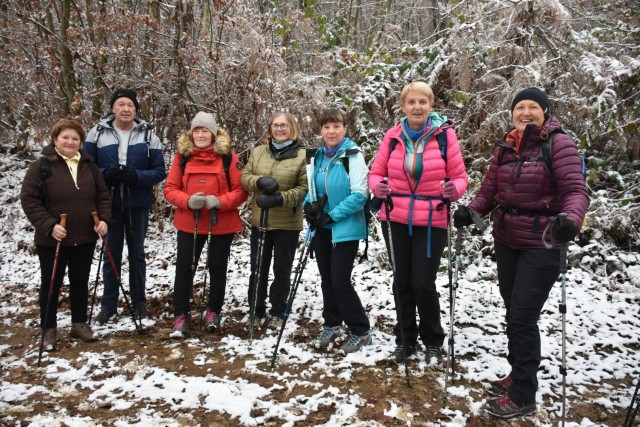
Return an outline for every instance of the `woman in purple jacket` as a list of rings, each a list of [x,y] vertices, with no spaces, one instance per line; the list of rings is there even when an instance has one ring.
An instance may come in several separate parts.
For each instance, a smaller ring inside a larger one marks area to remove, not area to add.
[[[537,372],[541,359],[540,335],[537,322],[553,285],[559,277],[560,255],[558,242],[570,242],[577,234],[589,204],[589,200],[576,143],[564,133],[558,118],[549,115],[549,99],[543,91],[532,87],[518,92],[513,100],[511,107],[514,128],[497,145],[487,174],[477,195],[468,206],[460,206],[454,215],[454,225],[458,227],[470,225],[472,210],[484,215],[492,212],[495,247],[500,292],[506,308],[508,351],[507,359],[512,371],[504,378],[490,383],[487,389],[491,395],[501,396],[486,402],[484,409],[490,414],[504,419],[536,411]],[[556,242],[552,249],[545,249],[542,239],[544,230],[552,222],[551,235]],[[551,139],[551,166],[549,170],[542,151],[543,143]],[[556,216],[562,212],[567,213],[567,218]]]
[[[393,287],[398,320],[394,328],[396,348],[389,358],[390,363],[403,363],[416,352],[419,337],[424,345],[427,362],[440,362],[445,334],[441,325],[439,297],[435,282],[443,251],[447,241],[448,211],[444,202],[458,200],[467,188],[468,178],[455,131],[450,121],[433,111],[434,95],[430,86],[423,82],[412,82],[404,87],[400,96],[400,106],[404,115],[398,124],[386,132],[375,158],[368,177],[369,184],[376,198],[391,198],[394,208],[390,212],[389,222],[393,245],[395,263]],[[383,231],[386,241],[388,236],[387,223],[383,221]],[[384,208],[379,215],[382,221],[387,219]],[[415,319],[418,312],[420,323]],[[441,148],[440,141],[447,144]]]

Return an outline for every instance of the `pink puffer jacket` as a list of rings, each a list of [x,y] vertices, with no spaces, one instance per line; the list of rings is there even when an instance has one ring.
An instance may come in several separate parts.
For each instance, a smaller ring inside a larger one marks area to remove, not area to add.
[[[369,185],[373,192],[378,184],[384,177],[388,177],[388,184],[392,191],[392,197],[394,208],[390,213],[391,221],[408,224],[410,219],[413,226],[428,226],[431,211],[431,226],[441,228],[447,228],[447,209],[437,210],[437,206],[441,203],[441,199],[428,200],[429,197],[438,198],[442,196],[442,184],[448,176],[455,184],[459,195],[453,201],[459,199],[467,188],[468,179],[457,136],[452,126],[446,124],[440,128],[428,142],[423,154],[423,172],[416,188],[412,192],[412,179],[405,167],[405,159],[406,149],[402,134],[401,124],[397,124],[386,133],[376,155],[368,177]],[[447,164],[443,159],[440,152],[436,135],[441,132],[447,132]],[[381,220],[386,220],[385,210],[381,208],[380,215]],[[390,155],[390,147],[395,139],[395,147]]]

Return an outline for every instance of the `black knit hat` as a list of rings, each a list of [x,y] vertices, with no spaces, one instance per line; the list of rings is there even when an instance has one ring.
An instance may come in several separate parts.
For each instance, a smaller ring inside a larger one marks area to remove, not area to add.
[[[523,100],[532,100],[539,104],[543,111],[545,120],[549,118],[550,114],[549,112],[550,102],[548,96],[541,90],[535,87],[531,87],[520,91],[517,93],[512,102],[511,107],[512,115],[514,110],[517,103]]]
[[[111,109],[113,109],[113,106],[116,100],[122,97],[129,98],[133,102],[136,109],[136,112],[140,110],[140,106],[137,99],[137,94],[133,89],[120,88],[115,91],[111,99],[110,104]]]

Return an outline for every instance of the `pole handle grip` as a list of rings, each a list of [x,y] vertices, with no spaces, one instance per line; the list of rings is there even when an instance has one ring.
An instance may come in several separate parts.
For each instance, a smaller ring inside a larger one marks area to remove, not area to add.
[[[62,227],[66,229],[67,214],[63,213],[64,214],[60,214],[60,223],[59,223]]]

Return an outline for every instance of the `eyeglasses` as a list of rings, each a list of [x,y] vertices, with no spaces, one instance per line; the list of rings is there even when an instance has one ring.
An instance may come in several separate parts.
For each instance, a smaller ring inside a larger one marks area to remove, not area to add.
[[[286,129],[290,126],[288,124],[284,123],[280,124],[271,124],[271,128],[274,129]]]

